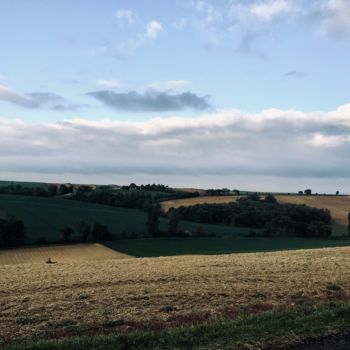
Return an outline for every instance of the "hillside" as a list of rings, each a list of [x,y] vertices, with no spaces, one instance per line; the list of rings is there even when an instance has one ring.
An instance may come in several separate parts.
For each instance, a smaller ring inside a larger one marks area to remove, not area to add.
[[[113,234],[119,235],[123,232],[130,234],[145,234],[146,230],[147,214],[141,210],[123,208],[119,208],[98,204],[55,198],[44,198],[38,197],[0,194],[0,210],[15,216],[20,219],[25,223],[27,231],[27,243],[34,243],[39,237],[44,237],[49,241],[56,241],[60,239],[60,230],[67,225],[76,228],[78,224],[81,220],[91,223],[97,221],[107,226]],[[181,222],[181,228],[195,232],[199,226],[202,226],[205,232],[232,236],[236,231],[240,233],[248,230],[237,229],[221,226],[207,225],[203,225],[187,222]],[[160,228],[167,231],[167,219],[160,218]]]
[[[43,263],[2,266],[0,275],[1,295],[1,310],[3,314],[0,324],[0,341],[19,335],[24,336],[28,335],[43,336],[47,338],[63,336],[91,330],[110,331],[161,328],[173,325],[183,325],[195,322],[235,319],[240,312],[246,314],[285,309],[299,305],[314,305],[349,299],[350,281],[350,248],[334,248],[330,249],[248,254],[239,254],[216,256],[187,256],[177,257],[65,262],[50,265]]]
[[[306,205],[322,209],[322,208],[326,208],[330,210],[334,222],[345,225],[349,224],[348,223],[348,214],[350,211],[350,196],[310,196],[288,195],[281,196],[276,196],[277,200],[282,203],[301,204],[306,204]]]
[[[350,210],[350,196],[333,196],[329,195],[325,196],[319,195],[317,196],[313,195],[309,196],[291,195],[276,195],[277,200],[282,203],[299,204],[305,204],[309,206],[319,208],[319,209],[326,208],[330,210],[334,222],[343,225],[347,225],[348,221],[347,217]],[[161,202],[162,209],[166,212],[172,207],[176,208],[182,206],[187,206],[208,203],[228,203],[236,200],[237,196],[201,196],[199,197]]]

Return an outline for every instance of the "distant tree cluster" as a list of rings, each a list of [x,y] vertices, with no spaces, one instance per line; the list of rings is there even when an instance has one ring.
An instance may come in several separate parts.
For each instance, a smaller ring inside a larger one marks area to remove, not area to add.
[[[331,230],[329,224],[331,221],[331,216],[328,209],[319,209],[310,207],[305,205],[283,204],[277,202],[273,196],[267,196],[261,200],[259,195],[243,196],[241,200],[227,204],[202,204],[174,209],[181,220],[186,220],[208,224],[220,224],[233,225],[264,229],[264,235],[272,236],[276,235],[295,235],[305,237],[314,237],[319,236],[326,237],[331,235]]]
[[[25,229],[24,224],[21,220],[17,220],[14,216],[8,216],[5,214],[0,215],[0,248],[13,247],[23,245],[25,241]]]
[[[198,193],[184,192],[179,191],[167,192],[154,191],[150,189],[153,185],[146,185],[143,187],[150,186],[148,189],[144,189],[134,190],[126,189],[115,190],[99,189],[91,191],[82,191],[78,190],[70,199],[81,201],[96,203],[118,207],[132,208],[139,209],[148,210],[150,204],[172,199],[188,198],[198,196]],[[157,186],[164,186],[162,185],[154,185]]]
[[[312,190],[310,189],[306,189],[303,191],[301,190],[297,193],[300,195],[310,195],[312,194]]]
[[[47,187],[38,185],[28,186],[24,186],[20,184],[12,183],[6,186],[0,186],[0,193],[5,194],[12,194],[29,196],[46,197],[52,197],[58,195],[64,195],[73,193],[77,191],[84,192],[92,190],[92,187],[88,185],[73,185],[69,183],[59,184],[48,184]]]
[[[92,241],[96,242],[103,241],[109,241],[115,238],[111,232],[109,231],[108,226],[102,224],[98,222],[96,222],[92,225],[82,220],[77,226],[76,230],[70,226],[66,226],[61,229],[61,241],[65,243],[74,242],[83,242]]]
[[[205,191],[206,195],[215,196],[226,195],[230,195],[231,192],[230,189],[226,188],[221,188],[223,189],[209,189]]]
[[[131,185],[120,187],[124,190],[138,190],[145,191],[160,192],[171,193],[175,192],[175,190],[166,185],[160,184],[154,184],[138,185],[134,183],[129,184]]]
[[[10,184],[7,186],[0,186],[0,193],[5,194],[12,194],[30,196],[47,197],[51,196],[50,195],[48,190],[44,188],[39,186],[31,187],[26,187],[19,184]]]

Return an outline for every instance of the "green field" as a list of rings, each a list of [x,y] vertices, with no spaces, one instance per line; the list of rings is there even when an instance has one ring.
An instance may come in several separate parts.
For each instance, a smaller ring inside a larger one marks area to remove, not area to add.
[[[146,213],[140,210],[133,209],[119,208],[97,204],[67,200],[56,198],[42,198],[38,197],[0,194],[0,211],[13,215],[24,222],[27,230],[27,243],[33,243],[40,237],[44,237],[49,241],[56,241],[60,239],[60,230],[65,226],[72,226],[74,229],[81,220],[92,223],[96,221],[108,226],[112,233],[118,235],[124,232],[128,233],[145,234],[147,217]],[[222,226],[207,225],[203,225],[192,223],[181,223],[182,228],[195,232],[198,226],[202,226],[205,233],[209,234],[214,233],[221,236],[229,236],[248,233],[249,229],[234,228]],[[167,219],[160,218],[160,228],[167,231]]]
[[[229,237],[182,238],[153,238],[130,240],[120,240],[106,243],[107,246],[119,252],[138,257],[151,257],[198,254],[223,254],[236,253],[257,252],[304,249],[345,246],[350,245],[350,239],[339,240],[333,239],[313,239],[289,237],[277,237],[269,238],[265,237],[253,238],[248,238],[240,236]]]

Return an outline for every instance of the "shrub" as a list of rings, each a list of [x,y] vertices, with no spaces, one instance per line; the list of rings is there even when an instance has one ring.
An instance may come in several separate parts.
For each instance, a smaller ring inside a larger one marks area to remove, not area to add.
[[[328,237],[331,235],[332,231],[330,226],[321,221],[314,221],[310,223],[307,230],[307,236],[310,237]]]

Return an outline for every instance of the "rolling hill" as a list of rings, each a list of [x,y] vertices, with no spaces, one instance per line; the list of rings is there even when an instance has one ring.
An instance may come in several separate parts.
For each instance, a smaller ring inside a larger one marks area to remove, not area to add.
[[[312,195],[308,196],[304,195],[276,195],[277,202],[295,204],[305,204],[309,206],[318,208],[320,209],[325,208],[330,210],[334,222],[343,225],[348,225],[348,214],[350,211],[350,196],[316,195]],[[236,201],[237,196],[201,196],[199,197],[167,201],[161,202],[162,209],[166,212],[172,207],[176,208],[182,206],[187,206],[208,203],[215,203],[222,204]]]
[[[98,204],[89,203],[57,198],[46,198],[27,196],[0,194],[0,213],[3,212],[13,215],[17,218],[23,220],[27,231],[27,243],[34,243],[38,238],[45,237],[49,243],[60,240],[60,230],[67,225],[76,228],[80,221],[85,221],[91,223],[97,221],[107,226],[113,234],[120,235],[124,232],[128,234],[146,234],[146,229],[147,215],[144,211],[135,209],[119,208]],[[206,233],[214,233],[218,235],[229,236],[249,232],[249,229],[245,229],[211,225],[204,225],[188,222],[181,222],[181,229],[193,231],[194,233],[201,225]],[[167,220],[164,218],[160,218],[160,230],[167,230]]]

